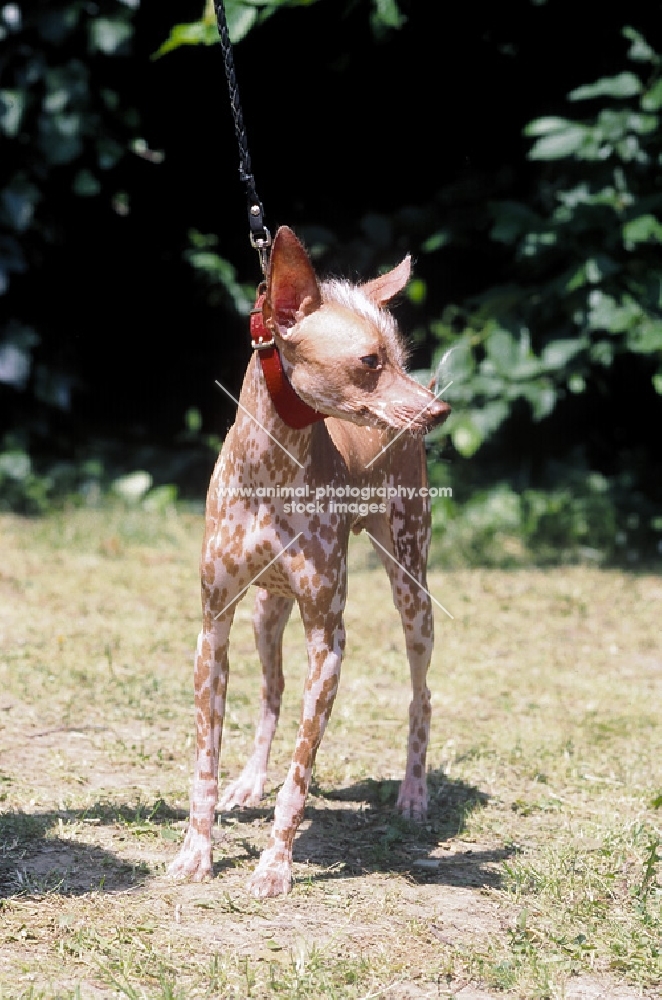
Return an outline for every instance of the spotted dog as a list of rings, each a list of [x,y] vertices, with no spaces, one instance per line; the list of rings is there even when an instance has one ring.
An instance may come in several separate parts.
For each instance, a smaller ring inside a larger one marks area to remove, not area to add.
[[[169,870],[173,876],[200,880],[212,873],[212,830],[217,803],[222,810],[258,804],[262,796],[271,744],[279,716],[283,688],[282,635],[295,600],[299,606],[307,643],[308,671],[294,756],[277,798],[272,833],[248,886],[254,897],[276,896],[291,889],[292,844],[303,814],[315,756],[327,724],[338,687],[345,637],[343,614],[346,596],[347,551],[350,532],[368,531],[387,572],[404,631],[412,685],[406,766],[396,805],[403,815],[420,821],[427,809],[426,758],[431,710],[426,678],[433,645],[433,614],[425,581],[430,532],[429,502],[417,492],[427,481],[422,434],[445,419],[451,408],[405,373],[405,350],[393,317],[384,306],[406,286],[411,271],[408,257],[388,273],[359,286],[345,281],[319,281],[304,249],[292,231],[283,226],[274,239],[265,293],[256,319],[263,326],[244,379],[237,418],[225,440],[209,485],[201,560],[202,620],[195,661],[196,753],[189,826],[183,845]],[[228,675],[228,638],[238,598],[253,582],[257,587],[253,624],[263,677],[259,716],[253,752],[241,774],[218,796],[218,768]],[[415,497],[400,496],[358,508],[356,504],[285,504],[273,498],[275,485],[292,487],[295,495],[320,495],[330,484],[363,487],[397,487],[400,482],[417,488]],[[283,386],[310,414],[308,422],[290,418],[259,357],[265,347],[282,371]]]

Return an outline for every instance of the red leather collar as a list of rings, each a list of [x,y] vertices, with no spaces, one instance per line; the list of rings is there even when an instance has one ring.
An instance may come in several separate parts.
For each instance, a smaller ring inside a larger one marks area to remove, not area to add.
[[[296,394],[283,369],[280,354],[273,337],[264,325],[262,307],[266,294],[260,287],[250,318],[250,328],[252,347],[258,352],[266,384],[276,410],[283,421],[291,428],[301,429],[325,418],[325,414],[321,413],[308,405]]]

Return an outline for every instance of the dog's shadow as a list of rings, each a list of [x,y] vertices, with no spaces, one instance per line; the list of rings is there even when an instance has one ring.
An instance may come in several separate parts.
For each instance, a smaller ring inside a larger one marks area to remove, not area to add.
[[[489,797],[477,788],[434,772],[429,775],[429,807],[426,822],[418,823],[403,819],[395,809],[399,782],[390,780],[380,781],[369,779],[341,789],[322,789],[313,782],[302,826],[294,844],[293,854],[295,865],[308,863],[314,870],[307,876],[313,883],[336,878],[356,877],[371,873],[400,874],[415,882],[434,883],[468,887],[499,886],[501,879],[498,865],[512,853],[508,848],[484,849],[462,841],[462,832],[470,813],[487,805]],[[256,819],[270,819],[271,810],[252,809],[223,814],[221,822],[230,819],[240,828]],[[246,837],[242,842],[247,853],[256,858],[259,853]],[[221,876],[227,863],[220,859],[214,866],[215,874]],[[448,851],[438,849],[444,843]]]
[[[0,814],[0,900],[16,897],[67,896],[81,896],[93,891],[124,892],[143,884],[149,874],[149,866],[143,862],[124,859],[104,847],[85,842],[71,829],[78,830],[83,825],[104,825],[103,805],[85,810],[58,810],[32,814],[15,811]],[[114,810],[113,820],[119,816],[120,810]],[[133,817],[136,811],[125,809]]]
[[[295,877],[315,882],[377,873],[402,875],[413,881],[471,887],[500,885],[499,865],[511,852],[507,849],[483,849],[462,841],[462,833],[469,814],[485,806],[489,796],[475,787],[433,772],[429,777],[429,808],[427,820],[421,824],[404,820],[395,809],[398,781],[368,779],[344,788],[322,788],[313,782],[303,824],[294,844]],[[148,863],[128,860],[103,847],[66,834],[68,825],[125,826],[127,831],[161,840],[180,842],[186,813],[159,800],[151,807],[112,806],[100,802],[85,810],[48,811],[37,815],[14,812],[0,814],[0,898],[44,895],[77,896],[93,891],[116,893],[140,887],[153,873]],[[236,846],[244,857],[257,861],[261,850],[255,842],[254,820],[267,824],[273,817],[273,796],[264,807],[223,813],[220,818],[221,842],[228,836],[235,846],[225,857],[217,850],[213,875],[220,877],[237,864]],[[448,851],[438,849],[440,844],[452,848]]]

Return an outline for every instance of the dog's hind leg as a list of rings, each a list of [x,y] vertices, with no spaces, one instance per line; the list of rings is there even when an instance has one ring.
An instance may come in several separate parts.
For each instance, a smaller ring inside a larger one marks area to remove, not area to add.
[[[284,684],[282,665],[282,636],[294,603],[292,599],[271,594],[264,587],[257,590],[253,618],[253,626],[256,644],[262,668],[262,684],[259,715],[255,737],[254,750],[239,777],[228,785],[221,796],[218,807],[222,810],[227,810],[237,807],[258,805],[263,794],[271,745],[278,721]]]
[[[422,820],[427,812],[426,758],[431,718],[431,699],[426,680],[433,648],[434,628],[432,601],[427,591],[426,564],[429,542],[429,516],[426,509],[420,507],[420,499],[411,501],[401,498],[391,504],[389,519],[374,520],[369,525],[369,530],[379,544],[391,554],[391,559],[377,544],[375,547],[389,576],[394,602],[401,618],[410,670],[412,694],[409,710],[409,731],[405,775],[400,787],[397,803],[398,810],[407,818]]]

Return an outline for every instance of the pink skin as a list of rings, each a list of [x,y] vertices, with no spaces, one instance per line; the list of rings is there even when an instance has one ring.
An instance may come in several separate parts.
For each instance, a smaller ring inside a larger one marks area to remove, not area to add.
[[[256,807],[262,799],[271,745],[278,721],[284,683],[282,667],[282,635],[292,610],[293,600],[269,594],[267,590],[259,588],[256,595],[253,625],[255,638],[263,674],[259,714],[253,752],[239,777],[226,787],[218,803],[218,808],[223,811],[238,807]]]
[[[244,381],[237,420],[227,437],[210,483],[201,565],[203,621],[195,662],[196,756],[189,827],[183,846],[168,870],[174,876],[201,880],[212,873],[211,835],[217,803],[221,809],[256,805],[262,797],[271,745],[278,720],[283,687],[282,635],[295,599],[299,604],[306,636],[309,663],[300,723],[292,763],[277,798],[272,835],[248,886],[254,897],[276,896],[291,889],[293,842],[303,814],[315,758],[337,694],[344,643],[343,613],[346,593],[346,554],[349,534],[365,528],[399,562],[399,566],[376,547],[387,571],[404,630],[412,684],[406,766],[397,806],[404,816],[420,821],[427,812],[426,757],[430,719],[430,694],[425,682],[434,640],[431,601],[424,589],[430,530],[429,502],[420,496],[390,501],[385,513],[320,512],[303,514],[286,512],[281,501],[225,495],[227,486],[270,487],[338,484],[364,486],[404,483],[418,489],[427,484],[422,432],[445,418],[450,408],[404,373],[404,354],[393,319],[382,305],[403,288],[409,276],[409,260],[364,287],[334,282],[319,285],[303,248],[289,230],[281,229],[274,242],[264,313],[265,323],[277,340],[284,366],[297,393],[330,418],[298,431],[288,427],[275,412],[257,359],[253,356]],[[263,676],[254,750],[242,772],[218,798],[218,767],[228,673],[228,638],[238,596],[259,576],[253,623]],[[282,444],[289,454],[274,444],[267,431]],[[406,432],[387,447],[401,429]]]

